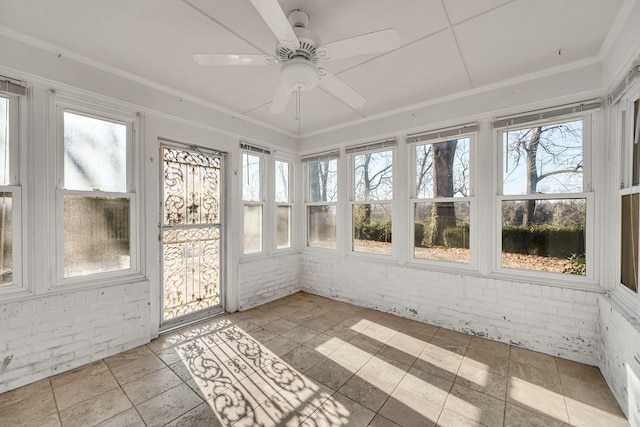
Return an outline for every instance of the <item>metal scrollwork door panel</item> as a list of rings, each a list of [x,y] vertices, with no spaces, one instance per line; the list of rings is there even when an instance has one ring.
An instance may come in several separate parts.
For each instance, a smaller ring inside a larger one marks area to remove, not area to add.
[[[191,151],[162,146],[163,166],[163,209],[162,228],[163,278],[162,325],[178,323],[195,318],[223,311],[221,293],[221,250],[222,222],[221,218],[222,206],[222,158],[218,155]]]

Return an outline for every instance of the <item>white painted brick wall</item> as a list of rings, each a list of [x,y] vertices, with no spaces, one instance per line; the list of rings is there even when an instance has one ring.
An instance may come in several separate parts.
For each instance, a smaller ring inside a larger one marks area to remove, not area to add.
[[[457,274],[451,274],[351,258],[343,259],[336,255],[305,251],[301,256],[301,290],[453,329],[477,335],[585,363],[596,365],[599,360],[599,336],[597,326],[597,294],[592,292]]]
[[[640,324],[637,320],[624,315],[624,311],[613,301],[608,297],[601,295],[598,299],[599,319],[599,328],[602,333],[601,337],[602,359],[599,365],[600,369],[605,377],[609,386],[625,414],[632,427],[640,427]]]
[[[150,334],[149,281],[140,281],[132,283],[37,297],[27,300],[0,304],[0,393],[126,350],[148,342]]]
[[[244,310],[300,291],[300,253],[278,256],[253,260],[249,259],[239,265],[239,278],[240,288],[239,309]]]

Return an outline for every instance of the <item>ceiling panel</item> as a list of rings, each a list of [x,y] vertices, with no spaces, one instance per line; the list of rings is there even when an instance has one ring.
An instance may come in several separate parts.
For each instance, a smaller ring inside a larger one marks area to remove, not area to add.
[[[447,13],[452,25],[454,25],[474,17],[492,10],[503,5],[518,0],[484,0],[480,1],[458,0],[443,0]]]
[[[596,56],[623,0],[612,0],[604,2],[600,0],[540,0],[535,2],[519,1],[513,2],[455,27],[454,30],[473,83],[475,87],[494,83],[569,63],[586,58],[591,58]]]
[[[409,48],[402,48],[361,66],[340,74],[339,77],[352,86],[369,101],[360,110],[368,115],[380,113],[388,109],[397,108],[424,100],[442,96],[471,88],[452,35],[448,29],[442,32],[412,44]]]

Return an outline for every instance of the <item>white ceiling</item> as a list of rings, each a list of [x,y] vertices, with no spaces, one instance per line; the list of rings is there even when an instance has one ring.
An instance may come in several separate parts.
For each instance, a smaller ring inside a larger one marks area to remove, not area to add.
[[[577,61],[596,60],[602,56],[601,50],[621,8],[623,0],[279,0],[283,10],[303,9],[310,14],[309,28],[327,42],[394,27],[402,37],[402,47],[393,51],[325,62],[322,66],[332,72],[366,98],[368,102],[358,109],[350,108],[320,88],[301,93],[301,133],[307,134],[411,105],[554,69]],[[274,54],[275,37],[248,0],[0,0],[0,26],[102,64],[247,116],[288,133],[298,134],[298,122],[295,118],[295,97],[291,98],[284,114],[272,115],[268,109],[279,82],[278,66],[199,66],[192,59],[192,53],[221,53]]]

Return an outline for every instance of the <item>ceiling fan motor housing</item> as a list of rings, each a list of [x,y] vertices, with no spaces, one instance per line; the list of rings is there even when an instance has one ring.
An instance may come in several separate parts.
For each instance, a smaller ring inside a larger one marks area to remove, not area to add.
[[[313,63],[302,57],[294,57],[282,65],[281,70],[281,80],[287,84],[292,90],[309,90],[317,86],[320,77],[317,69]]]
[[[309,21],[309,17],[307,13],[301,10],[297,9],[290,12],[288,16],[289,21],[298,39],[300,45],[297,49],[293,49],[280,42],[276,45],[276,56],[280,62],[285,62],[293,58],[301,57],[314,63],[317,63],[319,59],[316,48],[322,44],[321,40],[317,34],[306,28]]]

